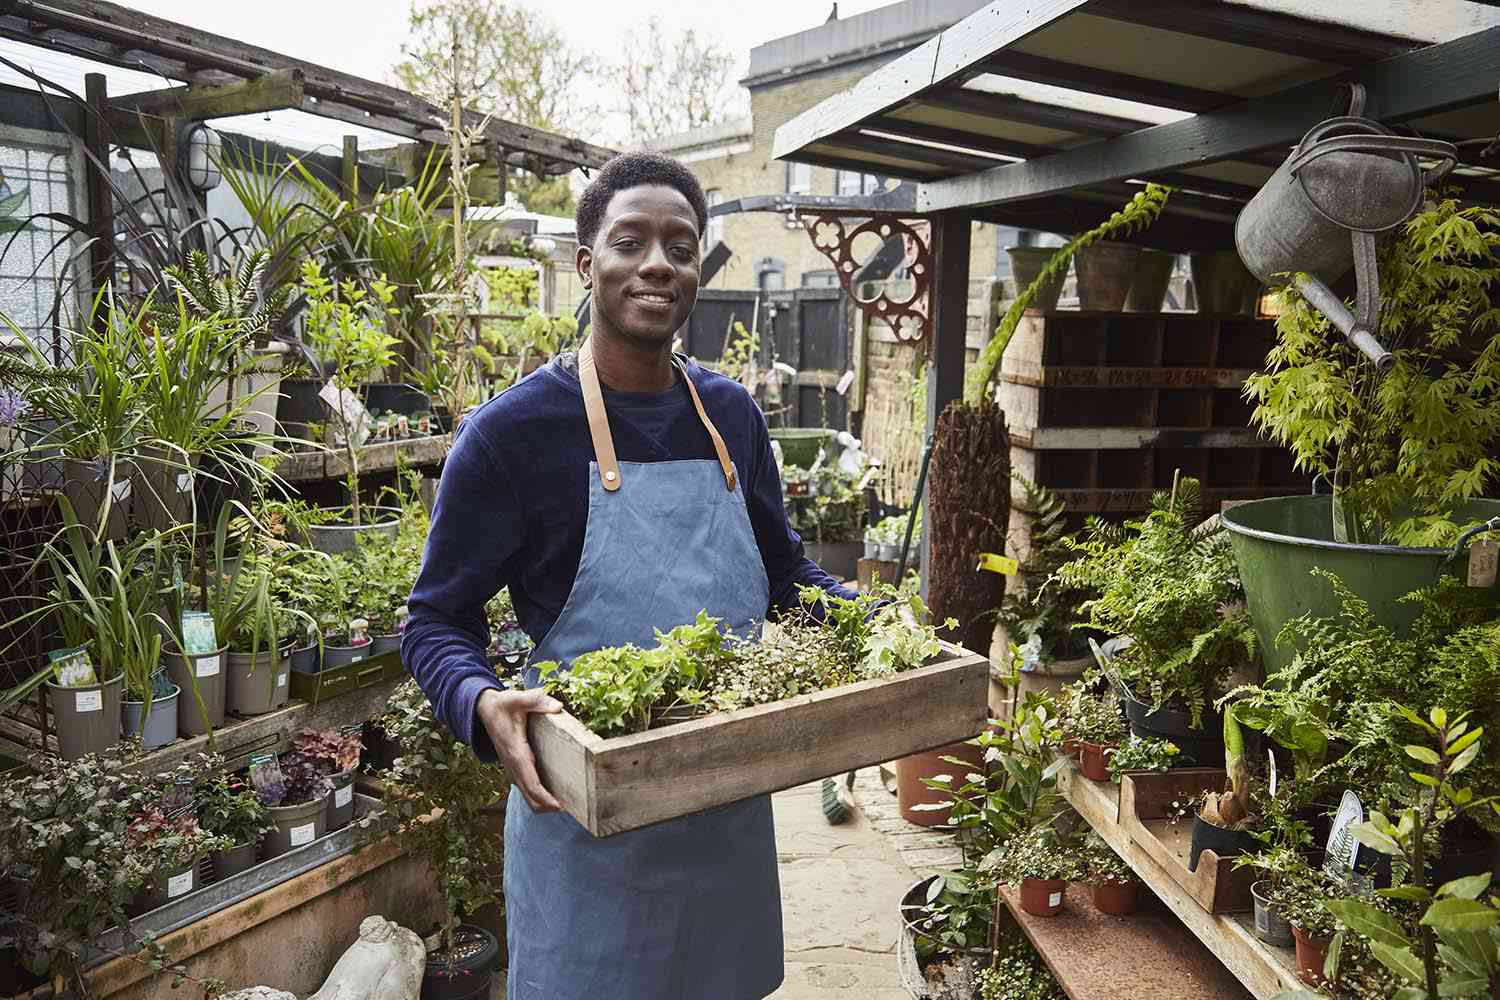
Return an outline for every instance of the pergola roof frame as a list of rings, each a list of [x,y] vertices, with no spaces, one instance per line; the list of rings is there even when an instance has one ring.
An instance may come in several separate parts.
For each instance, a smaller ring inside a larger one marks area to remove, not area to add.
[[[0,36],[117,66],[138,69],[144,67],[193,85],[256,80],[271,74],[301,73],[302,98],[298,110],[433,144],[447,141],[442,125],[449,112],[426,100],[393,86],[375,82],[101,0],[0,0]],[[577,167],[599,167],[614,154],[613,149],[466,110],[463,121],[468,128],[482,126],[485,140],[504,151],[509,162],[521,163],[544,173],[562,173]]]

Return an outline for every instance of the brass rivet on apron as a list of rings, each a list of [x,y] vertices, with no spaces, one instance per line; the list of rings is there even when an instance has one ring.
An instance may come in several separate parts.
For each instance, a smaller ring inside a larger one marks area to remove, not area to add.
[[[617,477],[615,472],[611,470],[605,472],[605,480],[613,482]]]

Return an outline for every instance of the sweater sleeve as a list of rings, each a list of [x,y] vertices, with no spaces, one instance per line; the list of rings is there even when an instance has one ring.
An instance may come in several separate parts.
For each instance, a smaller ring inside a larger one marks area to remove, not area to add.
[[[745,496],[752,527],[765,565],[769,583],[771,612],[799,609],[798,590],[800,586],[814,586],[841,597],[851,599],[857,595],[843,586],[806,556],[802,539],[789,523],[782,497],[782,486],[764,416],[747,395],[752,416],[750,429],[752,464]]]
[[[475,706],[483,691],[502,687],[486,656],[489,639],[485,605],[507,581],[506,565],[519,550],[523,516],[512,483],[470,419],[459,431],[443,468],[420,571],[408,603],[410,615],[402,640],[403,663],[431,702],[436,717],[459,739],[472,747],[481,760],[495,761],[495,750],[483,725],[476,725]]]

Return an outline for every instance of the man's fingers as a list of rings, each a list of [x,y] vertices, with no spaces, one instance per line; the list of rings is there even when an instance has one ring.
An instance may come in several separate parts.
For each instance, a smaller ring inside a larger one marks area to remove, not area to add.
[[[542,783],[535,766],[534,756],[526,743],[522,742],[511,747],[512,766],[511,771],[512,782],[521,790],[523,796],[534,811],[541,812],[557,811],[561,808],[560,804]]]
[[[546,694],[544,690],[539,688],[526,691],[519,704],[529,712],[537,712],[547,714],[555,714],[562,711],[562,704],[556,699]]]

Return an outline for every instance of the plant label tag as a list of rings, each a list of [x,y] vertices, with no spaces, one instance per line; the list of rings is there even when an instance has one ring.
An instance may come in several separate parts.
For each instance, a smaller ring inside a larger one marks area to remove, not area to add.
[[[194,873],[191,869],[173,876],[169,877],[167,884],[167,898],[174,899],[184,895],[192,890],[194,886]]]
[[[131,489],[132,481],[127,478],[113,482],[111,489],[111,498],[113,503],[118,504],[122,504],[128,501],[131,496]]]
[[[53,651],[48,654],[58,686],[65,687],[77,687],[97,684],[97,677],[88,655],[87,648],[83,646]]]
[[[363,445],[371,432],[373,425],[369,412],[355,393],[340,388],[330,379],[319,391],[318,396],[341,418],[343,425],[347,428],[355,446]]]
[[[835,387],[835,391],[841,396],[845,396],[854,382],[856,376],[854,371],[851,369],[845,371],[838,381]]]
[[[181,618],[183,649],[189,656],[216,652],[217,648],[215,624],[211,613],[199,611],[184,611]]]
[[[986,570],[1007,576],[1012,576],[1017,574],[1019,570],[1019,564],[1017,560],[994,553],[980,553],[977,570]]]
[[[287,686],[289,674],[286,672],[282,672],[277,675],[276,687],[281,688]]]
[[[366,656],[362,653],[351,655],[349,663],[356,663],[362,661]]]
[[[1334,818],[1326,844],[1324,871],[1336,877],[1342,877],[1355,870],[1359,845],[1350,831],[1352,827],[1365,819],[1361,801],[1352,790],[1346,790]]]
[[[1050,894],[1049,893],[1048,902],[1049,907],[1057,907],[1061,905],[1063,901],[1063,892],[1054,892]]]
[[[1497,578],[1497,567],[1500,567],[1500,544],[1488,539],[1483,539],[1473,543],[1470,548],[1467,584],[1471,587],[1481,588],[1493,586]]]
[[[295,847],[304,845],[313,841],[315,830],[315,822],[312,822],[290,828],[289,834],[290,846]]]
[[[177,488],[180,493],[186,493],[191,491],[193,486],[193,474],[189,471],[177,473]]]
[[[353,793],[353,785],[346,785],[335,790],[334,799],[335,808],[342,808],[346,807],[352,803]]]
[[[82,714],[102,711],[103,707],[102,692],[101,688],[87,691],[80,691],[75,694],[75,712]]]
[[[1270,748],[1267,748],[1268,763],[1269,767],[1268,773],[1269,777],[1268,788],[1270,796],[1274,799],[1277,795],[1278,783],[1278,774],[1275,757]]]
[[[195,662],[195,677],[202,678],[217,676],[220,672],[220,658],[217,654],[209,657],[200,657]]]
[[[1264,908],[1257,908],[1255,911],[1255,926],[1257,930],[1263,933],[1268,933],[1270,929],[1269,920],[1269,911]]]

